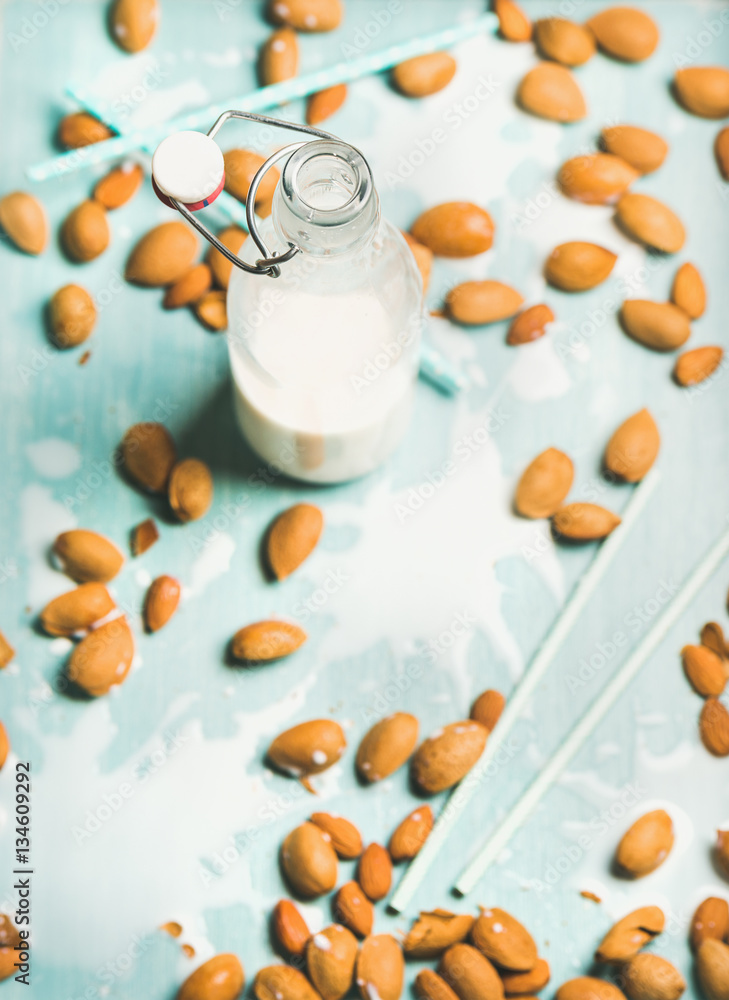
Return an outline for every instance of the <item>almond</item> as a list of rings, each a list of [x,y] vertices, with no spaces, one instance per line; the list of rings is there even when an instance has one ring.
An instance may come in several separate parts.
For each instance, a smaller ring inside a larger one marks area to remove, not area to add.
[[[442,908],[431,911],[422,911],[411,927],[404,941],[404,951],[407,957],[420,960],[439,957],[445,951],[453,945],[464,941],[470,933],[475,921],[473,916],[462,914],[455,914]]]
[[[538,958],[536,963],[531,970],[524,972],[514,972],[502,973],[501,978],[506,996],[521,996],[539,993],[548,983],[551,975],[550,966],[544,958]]]
[[[617,867],[626,877],[641,878],[658,868],[664,861],[670,852],[674,842],[673,821],[665,810],[659,809],[648,812],[635,821],[622,837],[617,848],[615,858]]]
[[[718,166],[721,174],[724,179],[729,181],[729,127],[725,127],[720,130],[716,137],[714,150]]]
[[[212,285],[212,272],[209,266],[203,262],[192,267],[173,284],[168,287],[163,298],[163,307],[170,310],[190,305],[200,300],[210,289]]]
[[[388,846],[389,853],[394,863],[412,860],[419,852],[433,827],[433,815],[430,806],[425,805],[416,809],[403,819],[391,836]]]
[[[90,695],[95,697],[106,694],[114,684],[122,684],[129,672],[134,654],[134,643],[131,631],[124,617],[118,617],[92,631],[76,646],[71,655],[66,671],[67,679],[77,685]]]
[[[175,464],[170,472],[168,484],[168,498],[172,510],[180,521],[187,522],[201,518],[207,511],[212,503],[213,493],[212,478],[208,466],[200,460],[191,458]]]
[[[337,877],[337,857],[327,836],[312,823],[304,822],[287,835],[281,849],[281,864],[285,877],[297,895],[307,899],[318,897],[334,889]]]
[[[602,940],[595,954],[595,962],[621,964],[630,960],[648,943],[658,934],[664,930],[665,918],[662,910],[654,905],[640,908],[629,913],[614,924]]]
[[[683,665],[686,676],[696,693],[704,697],[717,697],[723,692],[726,681],[722,660],[710,649],[703,645],[686,645],[681,652]]]
[[[610,204],[615,203],[639,175],[638,171],[620,157],[607,153],[600,152],[576,156],[566,161],[559,170],[557,180],[562,191],[567,197],[589,204]]]
[[[590,541],[604,539],[620,524],[621,520],[619,516],[599,505],[578,502],[562,506],[553,516],[552,525],[557,534],[568,539],[578,541]]]
[[[336,919],[346,926],[355,934],[360,937],[365,937],[371,933],[374,920],[374,907],[358,883],[354,881],[349,881],[340,887],[333,901],[333,912]]]
[[[274,31],[262,47],[259,56],[259,77],[261,86],[267,86],[282,82],[296,76],[298,70],[299,54],[298,43],[295,32],[287,27]]]
[[[591,289],[603,282],[611,273],[618,255],[596,244],[578,241],[573,241],[556,246],[547,259],[545,270],[546,277],[549,283],[564,291],[573,292]]]
[[[601,49],[609,55],[617,59],[628,62],[639,62],[645,60],[654,52],[659,40],[659,31],[654,21],[644,12],[633,7],[618,6],[603,10],[587,20],[586,25],[594,34]]]
[[[253,985],[253,993],[257,1000],[320,1000],[319,996],[304,974],[296,968],[286,965],[274,965],[263,968],[257,973]]]
[[[504,994],[501,981],[491,962],[477,949],[467,944],[458,943],[448,948],[442,956],[438,971],[443,978],[461,1000],[502,1000]]]
[[[699,725],[699,733],[706,749],[715,756],[724,757],[729,755],[729,713],[720,700],[714,698],[707,698],[700,714]]]
[[[314,126],[331,117],[342,107],[347,97],[348,89],[346,83],[341,83],[313,94],[307,99],[306,120],[308,125]]]
[[[675,274],[671,295],[672,302],[684,311],[690,319],[699,319],[703,314],[706,307],[706,290],[700,274],[693,264],[687,262],[682,265]]]
[[[162,494],[166,491],[171,472],[175,465],[177,457],[175,443],[170,433],[164,425],[158,422],[143,422],[131,426],[125,433],[120,449],[125,471],[137,485],[151,493]]]
[[[710,67],[700,66],[676,70],[674,81],[675,91],[683,107],[694,115],[711,119],[725,118],[729,113],[729,70],[724,67]]]
[[[131,548],[133,556],[139,556],[148,550],[159,538],[159,533],[153,518],[148,518],[133,528],[131,534]]]
[[[115,168],[103,178],[98,181],[94,189],[93,198],[107,210],[115,210],[127,203],[135,195],[142,183],[144,176],[143,168],[137,163],[129,163]]]
[[[61,566],[62,571],[79,583],[90,582],[98,582],[105,583],[114,578],[120,570],[124,560],[120,551],[109,539],[95,532],[83,529],[72,529],[57,536],[53,546],[53,551]]]
[[[57,346],[63,349],[77,346],[87,340],[93,331],[97,317],[96,306],[90,294],[81,286],[74,284],[64,286],[54,293],[49,303],[49,323],[52,336]]]
[[[227,329],[228,324],[226,294],[225,290],[214,289],[206,293],[196,301],[193,307],[197,317],[208,329],[217,332]]]
[[[362,943],[356,966],[356,982],[363,1000],[372,1000],[377,997],[381,1000],[398,1000],[402,992],[404,973],[404,963],[402,950],[395,938],[387,934],[368,936]]]
[[[2,632],[0,632],[0,669],[5,668],[14,659],[15,651]]]
[[[708,622],[702,628],[700,636],[702,646],[706,647],[718,656],[723,666],[729,657],[729,650],[727,646],[722,627],[717,622]]]
[[[440,975],[430,969],[422,969],[416,976],[414,982],[414,991],[418,1000],[458,1000],[457,995]]]
[[[399,712],[380,720],[365,735],[359,745],[355,765],[360,778],[370,783],[375,782],[387,777],[398,769],[406,762],[413,752],[417,743],[419,726],[416,718],[408,713]]]
[[[278,620],[265,620],[244,627],[234,634],[231,645],[233,656],[238,660],[254,663],[276,660],[289,655],[298,649],[306,640],[307,636],[298,625]]]
[[[550,447],[536,457],[523,472],[516,489],[515,500],[515,508],[521,516],[531,518],[543,518],[552,516],[559,508],[572,486],[574,475],[574,468],[571,459],[560,450]]]
[[[84,201],[68,215],[61,228],[61,240],[64,250],[71,260],[78,263],[88,262],[100,256],[108,247],[110,240],[110,232],[106,213],[103,207],[93,200]]]
[[[468,719],[448,725],[439,730],[423,742],[416,752],[411,763],[411,776],[415,785],[422,793],[433,794],[451,787],[462,779],[478,761],[485,746],[488,732],[480,723]]]
[[[358,858],[362,852],[363,846],[361,834],[354,824],[342,817],[323,812],[314,812],[309,819],[329,836],[332,845],[339,858],[347,860]]]
[[[214,956],[196,969],[183,983],[179,989],[176,1000],[235,1000],[241,993],[245,984],[245,977],[243,967],[236,955],[228,953],[223,953]]]
[[[349,990],[352,984],[358,948],[357,941],[353,934],[346,927],[336,924],[315,933],[310,939],[306,948],[306,956],[307,970],[311,981],[323,1000],[340,1000]]]
[[[259,169],[264,163],[267,158],[253,151],[241,148],[234,148],[224,153],[225,179],[225,189],[242,203],[246,202],[250,185]],[[275,167],[264,174],[256,194],[256,206],[269,202],[272,198],[280,177],[279,171]]]
[[[704,941],[699,947],[696,958],[696,971],[703,995],[708,1000],[726,1000],[729,995],[729,947],[723,942],[712,938]]]
[[[494,225],[491,216],[482,208],[470,202],[460,201],[439,204],[421,214],[411,228],[412,236],[420,243],[428,248],[437,256],[461,258],[473,256],[485,252],[493,245]]]
[[[687,351],[680,355],[677,359],[673,375],[678,384],[685,387],[699,384],[714,373],[722,362],[724,350],[717,346],[708,346]]]
[[[346,747],[346,740],[341,726],[333,720],[325,719],[318,719],[299,724],[279,734],[270,745],[267,752],[267,758],[278,769],[296,777],[305,777],[319,773],[327,769],[339,760]],[[331,838],[325,833],[329,843]]]
[[[42,253],[48,243],[48,223],[44,207],[34,196],[22,191],[15,191],[0,199],[0,227],[17,248],[28,254],[35,255]]]
[[[464,282],[451,289],[446,297],[446,309],[452,319],[465,325],[480,325],[499,321],[513,317],[523,304],[523,299],[519,292],[502,282],[490,280]]]
[[[729,933],[729,904],[726,899],[719,897],[707,897],[697,908],[692,919],[690,933],[690,942],[693,950],[697,951],[703,942],[708,939],[723,940]]]
[[[517,315],[512,322],[507,333],[506,342],[514,347],[537,340],[546,333],[546,326],[555,320],[554,313],[547,304],[538,304],[528,308]]]
[[[505,703],[505,697],[499,692],[492,689],[487,689],[475,700],[471,708],[470,717],[485,727],[491,733],[500,719]]]
[[[70,636],[86,631],[96,622],[110,614],[115,608],[114,602],[105,586],[97,582],[82,583],[76,588],[57,597],[49,602],[41,612],[40,619],[44,631],[53,636]]]
[[[729,831],[722,829],[718,829],[715,847],[715,859],[718,865],[724,874],[729,876]]]
[[[627,334],[645,346],[657,351],[672,351],[683,345],[690,336],[691,330],[689,319],[683,311],[671,303],[660,303],[647,300],[632,299],[624,301],[620,315],[622,324]]]
[[[157,226],[148,232],[137,242],[128,259],[126,266],[125,276],[128,281],[147,287],[162,287],[172,284],[181,278],[191,267],[198,248],[197,240],[192,230],[186,224],[176,221],[170,221]]]
[[[622,971],[622,981],[625,993],[632,1000],[678,1000],[686,987],[686,982],[674,965],[661,956],[650,953],[643,953],[635,956]]]
[[[302,564],[315,548],[320,538],[323,527],[323,514],[319,508],[311,504],[299,503],[279,514],[269,529],[266,542],[267,560],[273,575],[279,580],[283,580]]]
[[[607,153],[617,156],[627,163],[642,175],[652,173],[662,165],[668,152],[668,145],[662,137],[646,129],[628,125],[619,125],[604,128],[601,133],[601,139]]]
[[[325,32],[333,30],[339,26],[343,16],[343,6],[341,0],[269,0],[268,9],[269,16],[275,24],[286,25],[298,31],[305,32]]]
[[[2,722],[0,722],[0,771],[5,763],[10,752],[10,743],[6,728]]]
[[[607,445],[604,458],[605,468],[614,475],[628,482],[635,483],[643,479],[654,463],[660,447],[660,434],[653,418],[648,410],[644,408],[624,421],[613,433]]]
[[[271,927],[273,936],[277,944],[287,957],[303,957],[310,932],[302,915],[292,901],[283,898],[276,905],[272,913]]]
[[[632,238],[652,249],[667,253],[674,253],[681,249],[685,241],[685,231],[682,223],[672,210],[658,200],[643,194],[628,193],[622,196],[617,204],[616,219],[623,230]]]
[[[227,289],[232,271],[233,264],[216,249],[211,247],[208,253],[207,260],[213,275],[215,283],[220,289]],[[231,226],[219,233],[217,237],[222,244],[233,253],[238,255],[247,235],[243,230],[236,226]]]
[[[575,78],[567,68],[551,62],[542,62],[528,72],[520,82],[517,92],[518,103],[526,111],[536,116],[564,123],[579,121],[587,116],[587,108],[583,95]]]
[[[541,54],[546,58],[571,67],[584,64],[593,56],[596,50],[595,40],[592,32],[581,25],[560,17],[549,17],[535,21],[534,27],[534,40]]]
[[[11,918],[5,914],[0,914],[0,980],[6,979],[13,975],[18,975],[18,970],[14,963],[18,960],[18,951],[15,946],[22,943],[17,929]]]
[[[416,240],[407,232],[401,232],[412,253],[421,276],[423,287],[423,293],[428,289],[429,282],[433,259],[433,254],[431,250],[424,246]]]
[[[110,24],[112,36],[118,45],[124,50],[131,53],[139,52],[149,45],[157,30],[160,14],[160,10],[158,0],[115,0],[110,15]]]
[[[624,1000],[624,995],[618,987],[609,982],[595,977],[581,976],[563,983],[555,993],[555,1000]]]
[[[156,632],[166,625],[177,609],[180,599],[181,590],[179,582],[174,577],[163,575],[154,579],[147,592],[144,607],[144,618],[146,627],[149,632]]]
[[[420,98],[432,95],[445,88],[455,75],[457,64],[454,58],[447,52],[433,52],[409,59],[395,66],[392,72],[392,79],[395,86],[403,95],[413,98]]]
[[[114,133],[101,121],[87,112],[82,111],[66,115],[59,123],[57,134],[57,139],[60,146],[65,149],[78,149],[113,137]]]
[[[470,935],[472,944],[495,965],[508,971],[523,972],[533,969],[538,959],[537,947],[532,937],[523,925],[506,911],[498,908],[482,908],[480,915],[475,922]]]
[[[532,26],[530,20],[514,0],[494,0],[493,7],[499,21],[499,30],[504,39],[511,42],[522,42],[530,40],[532,36]]]
[[[370,901],[376,902],[384,898],[390,890],[392,879],[392,863],[388,852],[379,844],[371,843],[364,850],[359,860],[357,880]]]

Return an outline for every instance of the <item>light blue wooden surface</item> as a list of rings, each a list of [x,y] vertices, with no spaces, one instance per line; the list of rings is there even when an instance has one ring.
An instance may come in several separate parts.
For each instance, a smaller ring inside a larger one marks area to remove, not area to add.
[[[249,975],[272,960],[265,921],[272,902],[285,892],[275,861],[282,836],[320,803],[262,767],[263,750],[276,731],[296,721],[330,714],[346,723],[351,748],[335,778],[322,782],[321,805],[359,822],[366,840],[383,840],[414,803],[403,771],[384,786],[361,790],[352,773],[353,748],[381,706],[415,711],[424,733],[466,714],[471,698],[488,685],[507,691],[591,554],[589,547],[535,555],[539,535],[517,536],[506,511],[514,478],[537,451],[553,443],[572,454],[578,470],[573,495],[620,509],[628,491],[599,480],[599,457],[609,434],[624,417],[647,404],[660,424],[662,484],[623,558],[616,563],[515,734],[513,756],[484,787],[415,906],[501,905],[525,921],[553,966],[553,984],[589,968],[591,951],[611,921],[605,908],[579,898],[579,890],[600,884],[614,909],[656,899],[671,909],[672,921],[655,947],[691,975],[684,924],[700,897],[729,889],[710,865],[715,826],[729,819],[727,766],[696,746],[699,703],[682,676],[677,652],[709,618],[726,624],[727,565],[718,573],[515,841],[511,851],[469,901],[454,903],[447,890],[493,819],[507,808],[619,661],[609,644],[635,645],[663,600],[726,525],[729,439],[725,372],[701,392],[686,393],[670,381],[673,358],[647,352],[594,312],[625,296],[624,275],[579,298],[546,291],[560,323],[525,377],[523,356],[504,344],[503,329],[434,332],[439,344],[483,377],[458,405],[421,384],[409,439],[386,468],[365,481],[318,492],[278,478],[263,487],[233,424],[224,340],[204,332],[188,314],[163,314],[158,293],[130,288],[118,279],[136,236],[167,216],[149,189],[111,219],[113,244],[99,260],[80,268],[65,262],[54,241],[41,260],[30,260],[3,243],[2,422],[1,627],[17,648],[16,666],[0,677],[0,710],[19,758],[32,760],[34,775],[34,997],[170,997],[191,965],[156,925],[179,918],[202,956],[221,949],[239,953]],[[448,284],[479,272],[507,280],[538,302],[544,246],[612,225],[604,210],[563,205],[550,186],[559,161],[591,147],[604,122],[624,120],[654,128],[668,138],[672,151],[661,171],[635,185],[674,206],[690,233],[683,252],[638,275],[631,293],[665,299],[678,262],[694,260],[708,282],[710,304],[691,344],[726,343],[728,188],[719,181],[711,149],[718,126],[678,110],[668,90],[676,59],[727,64],[729,31],[720,4],[646,3],[662,27],[661,49],[647,64],[627,67],[597,57],[578,72],[592,111],[587,120],[565,130],[510,111],[511,69],[530,65],[532,51],[490,42],[481,72],[503,82],[502,104],[484,100],[468,121],[469,164],[455,130],[400,184],[397,167],[452,104],[446,93],[415,109],[379,80],[361,81],[331,127],[370,155],[386,214],[404,228],[436,198],[473,197],[490,209],[498,226],[494,252],[482,263],[437,262],[429,301],[437,307]],[[66,517],[126,544],[128,529],[151,513],[159,518],[162,541],[113,583],[119,602],[131,610],[142,663],[115,696],[93,704],[71,700],[51,690],[67,654],[32,628],[44,598],[65,588],[46,566],[46,548]],[[3,191],[24,186],[23,167],[49,155],[66,83],[87,81],[123,57],[104,34],[104,4],[72,1],[18,43],[38,4],[11,0],[2,7]],[[153,52],[163,90],[194,75],[214,98],[253,85],[252,54],[267,32],[258,3],[168,1]],[[206,459],[215,475],[215,504],[203,524],[169,524],[162,508],[127,486],[111,466],[117,442],[131,422],[162,416],[185,453]],[[225,643],[240,625],[268,615],[292,616],[338,570],[348,579],[305,623],[310,641],[296,657],[268,669],[242,671],[225,665]],[[612,878],[607,865],[629,807],[642,811],[657,800],[675,808],[681,849],[649,881],[630,887]],[[279,587],[266,582],[257,564],[260,537],[273,514],[302,497],[321,504],[329,521],[320,551],[307,568]],[[47,345],[41,312],[54,288],[78,280],[105,301],[87,366]],[[481,423],[489,408],[502,416],[490,443],[411,518],[399,524],[394,506],[442,466],[470,420]],[[175,574],[192,593],[164,633],[145,637],[137,619],[146,580],[139,572]],[[475,0],[411,1],[370,44],[401,38],[483,9]],[[302,39],[303,67],[332,63],[387,3],[348,0],[347,20],[337,34]],[[55,232],[68,210],[89,193],[93,178],[84,172],[38,188]],[[126,780],[135,793],[87,842],[73,833]],[[243,855],[208,889],[199,871],[247,828]],[[467,96],[477,87],[479,49],[467,50],[454,86]],[[533,3],[524,7],[585,19],[599,2]],[[453,651],[439,637],[464,610],[478,621]],[[62,478],[55,478],[42,442],[53,437],[74,446],[78,459],[61,451]],[[1,896],[8,901],[11,823],[0,826]],[[377,930],[405,929],[409,917],[388,917],[378,905]],[[230,567],[202,588],[206,554],[209,565]],[[3,811],[10,812],[10,774],[0,776]],[[167,733],[180,739],[180,754],[161,753]],[[464,580],[473,582],[473,605],[462,602]],[[572,352],[575,335],[590,351]],[[590,847],[573,845],[587,831]],[[437,537],[417,527],[434,523]]]

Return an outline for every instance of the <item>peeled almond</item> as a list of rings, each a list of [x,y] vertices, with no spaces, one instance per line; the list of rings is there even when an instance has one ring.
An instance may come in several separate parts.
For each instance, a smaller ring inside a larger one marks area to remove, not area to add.
[[[201,518],[207,511],[212,503],[213,491],[212,477],[206,464],[199,460],[190,458],[177,463],[171,470],[167,487],[169,502],[172,510],[181,522],[187,522]]]
[[[698,66],[677,70],[675,76],[675,89],[680,102],[687,110],[695,115],[711,119],[723,118],[729,116],[729,69],[717,66],[711,67]]]
[[[635,821],[622,837],[616,851],[615,859],[618,869],[625,875],[631,878],[641,878],[658,868],[667,857],[674,843],[673,821],[665,810],[659,809],[645,814]]]
[[[127,430],[123,438],[120,449],[124,468],[129,477],[139,486],[150,493],[161,494],[166,491],[171,472],[176,462],[177,455],[174,441],[170,433],[164,425],[158,422],[142,422],[134,425]]]
[[[619,157],[608,153],[592,153],[574,157],[563,164],[558,173],[558,182],[564,194],[573,199],[590,204],[611,204],[617,201],[639,174],[632,166]]]
[[[326,835],[312,823],[305,822],[293,830],[284,840],[281,850],[281,864],[285,877],[297,895],[306,899],[316,898],[334,889],[337,877],[337,857]]]
[[[418,972],[413,983],[414,992],[418,1000],[458,1000],[457,995],[441,976],[432,969],[425,968]]]
[[[358,882],[350,881],[340,887],[333,901],[333,913],[336,919],[346,926],[359,937],[366,937],[372,930],[374,919],[374,908],[372,903],[367,897]]]
[[[290,900],[282,899],[277,903],[272,912],[271,923],[272,934],[277,945],[287,957],[301,957],[305,954],[306,945],[310,937],[310,931],[303,917],[297,907]]]
[[[341,83],[313,94],[307,99],[306,120],[307,125],[316,125],[329,118],[343,106],[348,93],[347,84]]]
[[[491,733],[494,729],[502,713],[505,703],[505,697],[499,692],[492,689],[487,689],[475,700],[471,708],[470,717],[479,722]]]
[[[228,953],[221,953],[213,957],[198,967],[182,984],[177,994],[176,1000],[236,1000],[241,993],[245,984],[245,977],[243,967],[236,955]]]
[[[363,848],[362,838],[358,829],[348,820],[342,817],[322,812],[316,812],[311,815],[310,820],[327,834],[338,857],[342,859],[349,860],[359,857]]]
[[[340,725],[333,720],[318,719],[299,724],[279,734],[271,743],[266,754],[268,760],[278,769],[295,777],[305,777],[320,773],[335,764],[341,757],[346,747],[346,739]],[[330,835],[326,832],[327,842],[331,842]]]
[[[648,952],[636,955],[622,970],[622,981],[624,991],[630,1000],[677,1000],[685,990],[686,983],[683,977],[673,964],[663,957],[652,953]]]
[[[711,754],[718,757],[724,757],[729,756],[729,713],[721,701],[715,698],[707,698],[702,709],[699,720],[699,734],[704,745]]]
[[[706,346],[685,352],[678,357],[674,370],[674,377],[680,386],[692,386],[700,383],[713,374],[722,362],[724,350],[717,346]]]
[[[134,655],[134,643],[132,634],[125,618],[119,617],[112,620],[90,632],[73,650],[66,671],[67,678],[92,696],[96,697],[106,694],[113,685],[121,684],[129,673]]]
[[[591,541],[606,538],[620,523],[620,518],[612,512],[598,505],[578,502],[563,506],[554,514],[552,524],[557,534],[565,538],[576,541]]]
[[[217,332],[227,329],[228,322],[227,313],[227,296],[225,291],[220,289],[213,289],[202,295],[193,305],[193,309],[198,319],[210,330]]]
[[[127,262],[125,276],[128,281],[147,287],[161,287],[172,284],[180,279],[192,266],[198,247],[198,242],[191,228],[182,222],[170,221],[155,227],[143,236],[135,246]]]
[[[470,945],[459,943],[448,948],[441,958],[438,972],[461,1000],[500,1000],[503,996],[503,985],[493,965],[480,951]]]
[[[504,39],[511,42],[522,42],[529,41],[532,36],[532,26],[530,20],[518,4],[512,0],[494,0],[493,7],[499,21],[499,31]]]
[[[404,962],[402,948],[395,938],[387,934],[368,936],[362,943],[356,966],[355,978],[363,1000],[372,1000],[376,997],[380,1000],[399,1000],[402,992],[404,973]]]
[[[495,908],[481,908],[481,913],[475,922],[471,932],[471,943],[498,968],[519,973],[533,969],[538,959],[537,947],[531,935],[523,925],[504,909]]]
[[[538,958],[533,968],[525,972],[502,972],[501,976],[505,994],[509,996],[516,996],[533,995],[541,991],[550,981],[551,971],[548,962],[542,958]]]
[[[723,897],[709,897],[700,903],[695,912],[691,922],[690,941],[692,949],[695,953],[706,939],[724,940],[729,933],[729,903]]]
[[[658,200],[643,194],[627,193],[621,197],[617,205],[616,218],[621,227],[634,239],[653,249],[667,253],[674,253],[681,249],[685,241],[685,231],[682,223],[672,210]]]
[[[417,743],[419,726],[416,718],[409,713],[399,712],[380,720],[367,732],[360,743],[356,757],[356,769],[361,779],[369,783],[380,781],[393,773],[406,762],[413,752]]]
[[[412,860],[419,852],[433,827],[433,814],[429,805],[423,805],[412,812],[400,823],[391,836],[388,846],[389,853],[394,863]]]
[[[82,203],[67,216],[61,228],[61,242],[66,253],[74,262],[83,263],[93,260],[106,250],[110,241],[110,231],[105,209],[95,201],[89,200]]]
[[[524,301],[519,292],[504,283],[491,280],[464,282],[451,289],[446,297],[446,309],[452,319],[465,325],[481,325],[511,318],[521,307]]]
[[[488,732],[481,724],[472,720],[466,720],[448,725],[439,730],[423,742],[416,752],[411,763],[411,776],[416,787],[424,794],[435,794],[453,786],[463,778],[478,760],[485,746]]]
[[[259,76],[261,86],[267,86],[282,82],[296,76],[298,70],[299,54],[298,41],[295,33],[291,28],[285,27],[274,31],[261,48],[259,59]]]
[[[654,302],[647,300],[631,299],[624,302],[620,314],[623,327],[629,336],[646,346],[657,351],[672,351],[683,345],[689,338],[691,331],[689,319],[683,311],[673,304]]]
[[[173,284],[168,287],[163,298],[163,308],[171,310],[196,303],[209,291],[212,285],[212,273],[210,267],[203,262],[192,267]]]
[[[304,974],[299,969],[289,965],[274,965],[263,968],[257,973],[253,983],[253,994],[257,1000],[321,1000],[318,994]],[[207,996],[203,995],[194,1000],[207,1000]]]
[[[575,241],[559,245],[550,253],[545,266],[545,273],[549,283],[564,291],[572,292],[588,290],[597,286],[609,276],[617,259],[617,255],[599,245],[586,242]]]
[[[238,660],[251,663],[269,662],[289,655],[299,648],[306,640],[306,634],[298,625],[280,620],[264,620],[241,628],[233,637],[231,645],[232,654]]]
[[[535,21],[534,27],[534,39],[541,54],[546,58],[570,67],[578,66],[587,62],[596,52],[596,44],[592,32],[583,26],[569,20],[558,17],[549,17]]]
[[[94,582],[106,583],[115,577],[121,568],[124,560],[122,553],[110,540],[98,533],[84,529],[74,529],[57,535],[53,547],[53,552],[63,572],[79,583]]]
[[[394,85],[403,95],[413,98],[420,98],[429,96],[445,88],[455,75],[457,65],[455,60],[448,52],[435,52],[411,58],[393,68],[392,77]]]
[[[637,8],[617,6],[605,9],[588,19],[586,25],[594,34],[601,49],[612,57],[627,62],[640,62],[652,55],[658,43],[659,33],[657,26],[650,16]]]
[[[660,434],[653,418],[647,409],[642,409],[623,422],[613,433],[606,448],[604,462],[606,469],[623,480],[633,483],[643,479],[655,461],[660,445]]]
[[[665,917],[662,910],[656,906],[648,906],[634,910],[616,922],[602,940],[595,953],[595,961],[603,963],[621,964],[630,960],[648,943],[658,934],[663,931],[665,924]]]
[[[715,143],[715,155],[720,172],[724,180],[729,181],[729,127],[724,127],[718,134]]]
[[[144,172],[141,166],[135,163],[129,163],[113,169],[110,173],[98,181],[94,189],[94,200],[108,210],[115,210],[130,201],[141,185],[144,177]]]
[[[307,944],[306,951],[306,961],[309,978],[323,1000],[341,1000],[349,990],[352,984],[358,949],[357,941],[352,932],[336,923],[312,935]]]
[[[44,631],[53,636],[72,636],[86,630],[96,622],[104,618],[112,612],[115,606],[114,602],[105,586],[97,582],[82,583],[73,590],[59,596],[49,602],[41,612],[40,619]]]
[[[520,82],[517,93],[518,102],[524,110],[536,116],[564,123],[574,122],[585,118],[587,114],[587,107],[578,83],[568,69],[555,63],[542,62],[527,73]]]
[[[97,317],[96,306],[90,294],[81,285],[69,284],[56,291],[50,301],[48,314],[51,333],[56,346],[63,349],[77,346],[87,340],[93,331]]]
[[[101,121],[87,112],[82,111],[65,115],[58,126],[57,137],[59,145],[65,149],[78,149],[113,137],[114,133]]]
[[[436,206],[422,213],[411,228],[412,235],[420,243],[427,247],[437,256],[462,258],[483,253],[492,246],[494,231],[494,225],[490,215],[482,208],[470,202],[448,202]]]
[[[685,312],[690,319],[699,319],[703,314],[706,307],[706,290],[700,274],[694,265],[688,262],[681,265],[675,276],[671,293],[671,301]]]
[[[531,518],[543,518],[552,516],[558,509],[567,495],[573,483],[574,469],[571,459],[564,453],[555,448],[548,448],[533,459],[520,478],[515,495],[515,508],[521,516]]]
[[[269,0],[268,13],[271,20],[276,24],[285,25],[302,32],[325,32],[333,30],[340,25],[343,15],[343,7],[342,0]]]
[[[227,289],[232,271],[233,264],[216,249],[211,247],[208,253],[207,260],[213,275],[215,283],[220,289]],[[223,230],[217,237],[224,246],[237,256],[246,238],[247,234],[237,226],[232,226]]]
[[[403,945],[406,956],[413,959],[430,959],[438,957],[451,946],[464,941],[470,933],[475,921],[474,917],[470,915],[453,913],[444,909],[437,909],[433,911],[421,911],[408,932]]]
[[[141,51],[149,45],[156,32],[160,15],[159,0],[115,0],[110,16],[111,33],[118,45],[127,52],[134,53]]]
[[[653,172],[661,166],[668,152],[668,144],[657,134],[645,129],[628,125],[618,125],[604,128],[601,134],[603,144],[607,152],[619,157],[643,175]]]
[[[421,276],[424,294],[428,287],[433,259],[433,252],[413,238],[408,232],[401,232],[412,253]]]
[[[225,181],[225,189],[241,202],[246,203],[249,188],[257,172],[267,158],[249,149],[235,148],[224,153]],[[256,208],[272,199],[275,190],[280,177],[279,171],[274,167],[266,172],[262,178],[256,193]]]
[[[174,578],[168,575],[162,575],[154,580],[147,591],[144,608],[144,616],[146,628],[150,632],[156,632],[166,625],[177,609],[180,600],[181,590],[179,582]]]
[[[699,947],[696,958],[696,972],[703,995],[708,1000],[725,1000],[729,994],[729,947],[722,941],[711,939],[703,942]]]
[[[554,313],[548,305],[542,303],[529,307],[518,314],[513,320],[507,333],[506,342],[513,346],[529,343],[543,336],[546,332],[546,326],[555,320]]]
[[[318,543],[323,527],[323,515],[320,509],[313,504],[299,503],[280,513],[268,531],[266,548],[268,563],[276,579],[283,580],[298,568],[312,552]]]
[[[625,1000],[625,996],[619,988],[609,981],[589,976],[582,976],[570,980],[562,984],[555,994],[555,1000]]]
[[[45,249],[48,239],[48,224],[45,210],[40,202],[33,196],[23,191],[15,191],[0,199],[0,226],[9,239],[21,250],[27,254],[38,255]]]

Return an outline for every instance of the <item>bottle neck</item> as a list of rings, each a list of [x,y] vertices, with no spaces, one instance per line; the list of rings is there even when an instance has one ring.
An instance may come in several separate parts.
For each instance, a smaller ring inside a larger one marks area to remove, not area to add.
[[[337,140],[316,140],[307,143],[291,155],[286,163],[273,202],[273,222],[278,235],[285,242],[295,243],[303,253],[320,258],[340,256],[360,251],[370,243],[376,233],[380,219],[379,201],[369,166],[361,153],[353,147]]]

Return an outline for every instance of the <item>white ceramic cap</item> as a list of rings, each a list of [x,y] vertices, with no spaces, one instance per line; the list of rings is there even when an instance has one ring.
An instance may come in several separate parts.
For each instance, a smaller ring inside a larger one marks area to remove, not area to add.
[[[219,193],[224,177],[224,163],[222,151],[212,138],[201,132],[187,130],[176,133],[163,140],[157,148],[152,158],[152,174],[157,186],[162,193],[186,205],[204,203]]]

